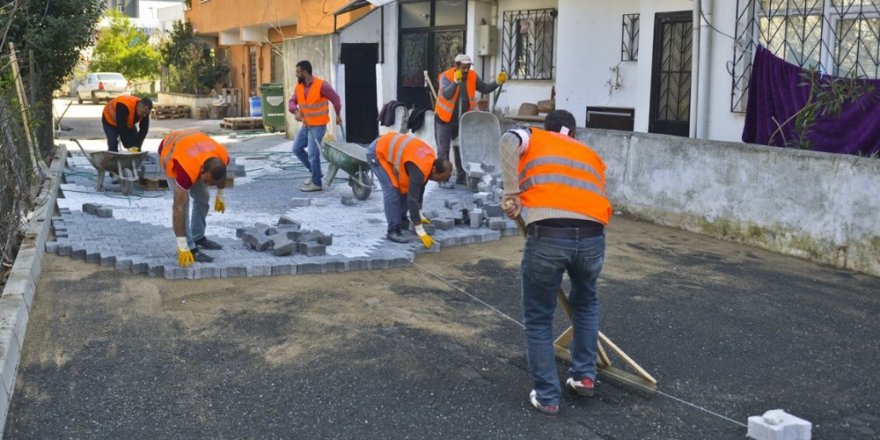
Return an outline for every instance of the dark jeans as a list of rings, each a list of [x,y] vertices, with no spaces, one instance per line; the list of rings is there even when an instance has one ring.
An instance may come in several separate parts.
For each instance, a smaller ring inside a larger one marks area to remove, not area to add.
[[[102,124],[105,135],[107,139],[108,151],[114,152],[118,152],[119,138],[119,134],[117,128],[111,125],[102,117]]]
[[[451,142],[459,136],[459,124],[458,120],[448,123],[443,122],[439,118],[435,117],[435,137],[437,145],[439,159],[450,160],[450,156]],[[455,149],[454,162],[459,183],[463,183],[466,174],[462,166],[460,148],[456,147]]]
[[[576,381],[588,377],[595,380],[598,337],[599,309],[597,298],[597,280],[603,266],[605,249],[605,235],[576,240],[527,236],[521,268],[524,332],[526,340],[529,372],[539,402],[545,405],[559,405],[561,387],[555,362],[554,341],[552,324],[557,302],[557,293],[560,289],[564,271],[568,273],[571,283],[569,302],[572,312],[573,338],[571,348],[572,360],[570,374]]]
[[[379,181],[383,194],[384,210],[388,226],[387,232],[393,232],[408,228],[409,222],[407,215],[407,196],[400,193],[398,189],[393,186],[389,177],[384,168],[380,165],[375,151],[377,142],[375,141],[369,146],[366,155],[367,161],[373,173]]]

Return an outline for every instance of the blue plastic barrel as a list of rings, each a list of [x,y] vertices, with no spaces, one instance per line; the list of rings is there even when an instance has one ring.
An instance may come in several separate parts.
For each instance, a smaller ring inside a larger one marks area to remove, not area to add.
[[[249,99],[249,112],[251,117],[262,117],[262,109],[261,98],[258,96],[250,96]]]

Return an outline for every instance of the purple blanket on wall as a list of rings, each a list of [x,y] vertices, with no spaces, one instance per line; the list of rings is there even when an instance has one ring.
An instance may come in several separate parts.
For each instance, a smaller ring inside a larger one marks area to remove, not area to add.
[[[750,143],[769,144],[769,138],[778,127],[771,118],[781,123],[800,110],[807,102],[810,87],[797,85],[803,82],[801,74],[804,70],[777,57],[768,50],[758,46],[752,68],[742,141]],[[868,80],[875,87],[872,96],[863,96],[855,102],[849,102],[843,106],[840,114],[834,117],[818,117],[807,135],[813,150],[836,153],[873,155],[880,151],[880,80]],[[788,123],[783,130],[784,138],[790,141],[795,138],[793,123]],[[784,146],[783,137],[777,134],[772,145]]]

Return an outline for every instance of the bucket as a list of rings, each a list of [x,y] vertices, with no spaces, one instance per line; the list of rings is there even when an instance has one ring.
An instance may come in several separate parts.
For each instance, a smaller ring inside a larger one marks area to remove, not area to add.
[[[251,117],[262,117],[262,109],[261,98],[258,96],[250,96],[249,99],[249,112]]]

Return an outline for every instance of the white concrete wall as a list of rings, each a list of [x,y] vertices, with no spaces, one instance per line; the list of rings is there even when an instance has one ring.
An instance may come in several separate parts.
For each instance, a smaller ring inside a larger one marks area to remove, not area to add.
[[[744,124],[744,113],[734,113],[730,111],[732,83],[732,76],[728,71],[728,64],[733,60],[733,42],[728,36],[722,35],[714,31],[709,31],[710,38],[709,51],[711,59],[710,63],[709,78],[701,77],[701,81],[709,80],[709,103],[699,117],[709,117],[707,138],[716,140],[733,141],[740,141]],[[720,31],[731,36],[735,35],[736,9],[736,3],[722,0],[708,0],[712,5],[712,15],[707,17],[712,25]]]
[[[612,2],[596,0],[559,0],[557,59],[556,108],[569,110],[576,118],[579,125],[585,125],[585,111],[587,106],[639,107],[636,111],[637,116],[644,110],[636,104],[640,89],[649,89],[650,84],[638,80],[638,65],[650,62],[651,51],[640,45],[639,61],[621,61],[622,14],[639,13],[639,0],[619,0]],[[621,87],[616,89],[608,86],[608,82],[613,80],[613,73],[610,69],[615,66],[619,67]]]
[[[396,2],[384,6],[384,39],[385,43],[384,48],[380,47],[380,51],[384,51],[384,63],[382,53],[380,53],[380,64],[377,65],[377,102],[380,107],[386,103],[397,98],[398,66],[398,46],[399,42],[398,29],[398,6]]]
[[[285,72],[294,72],[296,64],[302,60],[308,60],[312,64],[313,74],[328,81],[340,95],[344,97],[344,88],[339,86],[344,84],[344,78],[338,75],[340,65],[337,62],[340,55],[336,52],[338,45],[338,36],[334,34],[312,36],[293,39],[283,41],[282,45],[284,69]],[[288,138],[292,138],[296,133],[300,125],[289,112],[285,111],[286,117],[286,132]],[[289,99],[295,89],[296,83],[296,75],[285,75],[283,82],[284,86],[285,100]],[[335,116],[331,110],[331,122],[328,126],[327,135],[334,136],[336,132]],[[343,117],[346,110],[344,101],[343,103]]]
[[[607,188],[615,208],[656,223],[680,228],[870,274],[880,275],[880,224],[876,220],[880,207],[880,198],[876,197],[876,188],[880,188],[880,160],[738,143],[699,140],[643,133],[629,133],[606,130],[582,130],[577,137],[598,152],[607,165]]]

